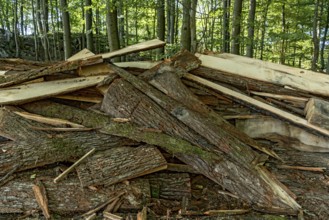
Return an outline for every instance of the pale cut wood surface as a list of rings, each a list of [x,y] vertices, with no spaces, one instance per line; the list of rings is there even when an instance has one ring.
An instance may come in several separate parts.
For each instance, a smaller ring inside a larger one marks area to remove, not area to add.
[[[276,63],[273,63],[268,61],[264,61],[247,57],[237,55],[233,54],[223,53],[221,54],[216,54],[213,56],[217,57],[234,61],[247,64],[258,66],[262,68],[266,68],[274,70],[279,72],[283,72],[289,74],[295,75],[306,79],[310,79],[316,81],[329,83],[329,75],[312,71],[304,69],[289,66]]]
[[[106,76],[93,76],[89,77],[81,77],[70,79],[52,81],[37,83],[30,84],[5,88],[0,90],[0,104],[18,104],[25,103],[31,101],[38,100],[49,97],[74,91],[96,85],[102,81]]]
[[[236,127],[241,131],[245,133],[249,136],[253,138],[257,138],[266,139],[276,142],[280,144],[284,147],[294,148],[300,151],[317,152],[329,152],[329,138],[324,137],[310,133],[303,129],[284,122],[280,120],[269,117],[261,117],[257,118],[240,120],[236,120]]]
[[[162,41],[157,39],[153,39],[153,40],[146,41],[141,43],[135,44],[116,51],[100,54],[104,59],[107,58],[112,58],[118,56],[125,55],[131,53],[157,48],[162,47],[166,44]]]
[[[119,62],[113,63],[117,66],[123,68],[133,68],[146,69],[150,69],[161,63],[162,62],[146,61],[131,61],[129,62]]]
[[[286,87],[290,87],[294,89],[297,89],[311,93],[320,95],[329,96],[329,83],[324,80],[315,80],[317,75],[313,77],[308,77],[304,78],[299,75],[276,71],[275,70],[262,67],[256,65],[252,65],[234,61],[217,57],[199,54],[196,54],[198,58],[202,61],[202,66],[211,68],[232,74],[250,78],[279,85]]]
[[[197,82],[211,88],[221,92],[234,98],[242,101],[259,109],[261,109],[271,113],[280,117],[295,124],[315,131],[319,133],[324,135],[329,136],[329,131],[318,126],[308,123],[308,121],[303,118],[297,116],[279,109],[267,104],[252,98],[246,95],[242,94],[210,81],[194,75],[192,74],[186,74],[185,77],[190,80]]]
[[[67,61],[72,61],[86,58],[90,57],[95,55],[95,54],[86,48],[84,48],[84,49],[75,54],[67,59]]]

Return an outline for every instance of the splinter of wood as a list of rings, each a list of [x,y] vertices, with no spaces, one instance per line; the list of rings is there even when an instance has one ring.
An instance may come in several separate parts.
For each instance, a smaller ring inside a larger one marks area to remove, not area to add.
[[[54,179],[54,183],[56,183],[63,178],[70,172],[85,159],[93,153],[95,153],[93,152],[97,149],[94,148],[87,153],[81,158],[77,161],[71,166],[61,174],[57,177]]]

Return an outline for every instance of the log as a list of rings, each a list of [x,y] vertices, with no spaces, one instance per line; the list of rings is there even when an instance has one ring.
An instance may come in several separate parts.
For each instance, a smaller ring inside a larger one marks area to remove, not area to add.
[[[81,61],[82,60],[78,60],[70,62],[63,62],[53,65],[30,70],[23,73],[9,75],[4,77],[0,77],[0,88],[6,87],[14,85],[28,81],[45,76],[47,76],[66,71],[75,70],[83,66],[86,66],[103,62],[102,58],[98,56],[95,56],[95,57]]]
[[[225,160],[223,156],[204,149],[197,145],[192,145],[188,142],[182,139],[169,136],[163,133],[160,133],[145,129],[140,128],[127,122],[123,123],[113,121],[109,118],[101,114],[58,104],[46,102],[24,104],[26,110],[34,110],[34,113],[38,113],[45,116],[58,117],[63,119],[70,120],[75,123],[80,123],[87,127],[100,128],[101,132],[129,138],[137,141],[141,141],[149,144],[158,146],[175,156],[185,163],[192,166],[196,171],[203,174],[217,183],[221,185],[226,189],[230,190],[256,208],[260,208],[264,211],[271,211],[274,207],[289,213],[296,211],[291,211],[299,209],[299,205],[295,203],[289,194],[283,194],[287,189],[275,181],[266,179],[267,183],[253,172],[244,167],[240,167],[228,160]],[[277,193],[274,188],[281,190]],[[248,184],[244,184],[247,179]],[[243,182],[240,185],[239,180]]]
[[[175,73],[175,69],[170,69],[166,67],[167,71],[163,71],[160,67],[159,71],[162,74],[156,74],[150,79],[149,83],[170,97],[178,102],[183,104],[190,109],[199,113],[203,116],[204,120],[208,119],[208,121],[223,128],[224,135],[232,135],[248,145],[257,149],[273,157],[278,158],[276,154],[265,146],[263,146],[247,136],[242,132],[238,130],[211,109],[204,105],[182,82]]]
[[[132,141],[110,135],[100,134],[95,131],[81,132],[71,132],[59,133],[32,129],[32,127],[46,127],[43,124],[25,119],[10,111],[4,108],[0,108],[0,135],[13,141],[9,141],[0,143],[2,151],[0,155],[0,175],[4,175],[12,170],[19,171],[63,161],[73,161],[81,157],[95,146],[97,150],[104,150],[113,147],[134,144]]]
[[[76,169],[82,186],[95,186],[102,185],[106,186],[148,174],[162,170],[167,169],[167,162],[161,154],[155,147],[147,146],[141,146],[137,148],[125,147],[115,148],[97,153],[87,159],[85,163],[79,165]]]
[[[38,100],[49,97],[71,92],[96,85],[106,78],[105,76],[93,76],[89,77],[79,77],[77,78],[60,80],[29,84],[25,85],[15,86],[0,90],[0,104],[15,104],[15,105],[32,101]]]
[[[311,98],[306,105],[304,112],[305,112],[307,121],[312,124],[315,125],[319,126],[326,129],[329,129],[329,115],[328,117],[329,109],[329,102],[318,98]]]
[[[301,126],[318,134],[322,135],[329,136],[329,131],[321,127],[307,123],[309,122],[303,118],[297,116],[274,107],[243,94],[232,90],[218,84],[209,81],[191,74],[188,74],[184,77],[191,80],[199,83],[228,95],[239,101],[240,101],[244,104],[251,105],[254,109],[255,107],[258,109],[264,110],[269,113],[280,117],[297,125],[297,126]]]
[[[48,169],[41,171],[37,170],[33,170],[19,174],[18,178],[8,183],[7,185],[0,187],[0,215],[7,213],[24,213],[28,211],[35,210],[41,211],[34,196],[32,188],[35,180],[31,179],[32,175],[39,177],[36,181],[40,181],[43,185],[47,194],[48,203],[48,207],[51,214],[54,214],[73,217],[92,209],[114,197],[122,192],[127,192],[123,196],[125,204],[125,207],[131,207],[136,210],[140,208],[140,204],[149,200],[151,194],[139,187],[146,185],[149,187],[148,180],[144,179],[132,180],[129,185],[121,183],[113,185],[112,187],[100,187],[96,190],[88,188],[82,188],[76,175],[71,175],[67,178],[61,181],[60,184],[56,184],[52,181],[56,173],[55,169]]]
[[[196,55],[202,62],[202,66],[203,66],[230,73],[235,75],[242,76],[275,84],[283,86],[287,86],[303,91],[318,95],[329,96],[329,88],[328,84],[329,80],[316,80],[314,79],[319,78],[322,74],[318,77],[315,72],[311,77],[304,77],[304,73],[298,75],[285,72],[281,72],[270,69],[264,68],[259,66],[236,62],[231,60],[210,56],[198,54]]]
[[[248,119],[242,120],[236,120],[236,127],[241,131],[245,133],[252,138],[265,139],[275,142],[279,143],[281,147],[284,146],[295,149],[300,151],[317,152],[329,152],[329,138],[321,136],[315,135],[301,128],[292,125],[271,117],[261,117],[259,118]]]
[[[85,59],[89,57],[94,56],[95,54],[86,48],[84,48],[84,49],[75,54],[67,59],[67,61],[73,61],[78,60]]]

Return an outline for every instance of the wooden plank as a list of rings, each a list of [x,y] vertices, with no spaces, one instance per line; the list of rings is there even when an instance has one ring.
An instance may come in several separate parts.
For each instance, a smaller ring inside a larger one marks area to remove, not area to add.
[[[117,66],[121,68],[133,68],[146,69],[150,69],[161,63],[162,62],[146,61],[131,61],[129,62],[119,62],[113,63]]]
[[[81,89],[97,85],[97,84],[103,80],[107,76],[93,76],[89,77],[81,77],[70,79],[52,81],[37,83],[30,84],[5,88],[0,90],[0,104],[19,104],[54,96],[57,95],[75,91]]]
[[[272,69],[265,68],[254,65],[247,64],[234,61],[211,56],[205,55],[197,54],[198,58],[202,61],[202,66],[203,66],[230,73],[231,74],[246,77],[271,83],[283,86],[285,86],[315,94],[329,96],[329,82],[325,81],[315,80],[318,76],[304,78],[300,75],[296,75],[283,72],[276,71]]]
[[[308,121],[303,118],[294,115],[257,100],[252,98],[248,96],[237,92],[202,78],[191,74],[187,74],[184,76],[188,79],[199,83],[228,95],[251,105],[260,109],[264,110],[280,117],[295,124],[314,131],[323,135],[329,136],[329,131],[325,129],[315,125],[308,123]]]
[[[154,40],[151,40],[136,44],[111,52],[100,54],[102,57],[102,58],[106,59],[124,55],[131,53],[147,50],[163,47],[166,43],[162,41],[157,39],[152,39]]]
[[[329,152],[329,138],[313,134],[301,128],[271,117],[260,117],[256,118],[241,120],[236,120],[236,127],[241,131],[245,133],[249,136],[253,138],[257,138],[266,139],[275,142],[277,142],[284,147],[296,149],[300,151],[317,152]]]
[[[308,79],[320,82],[324,82],[329,83],[329,75],[304,69],[289,66],[260,60],[238,55],[226,53],[221,53],[223,54],[217,54],[213,55],[213,56],[241,63],[249,64],[263,68],[271,69],[280,72],[293,75],[307,79]]]

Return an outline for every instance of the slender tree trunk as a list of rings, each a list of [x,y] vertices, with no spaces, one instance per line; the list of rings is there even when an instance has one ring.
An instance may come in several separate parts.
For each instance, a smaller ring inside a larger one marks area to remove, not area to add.
[[[21,0],[20,5],[20,30],[22,37],[24,34],[24,10],[23,12],[24,6],[24,0]]]
[[[57,23],[56,28],[57,32],[56,34],[57,38],[56,43],[56,47],[58,51],[58,59],[60,60],[62,59],[61,48],[60,50],[61,46],[59,45],[63,45],[62,41],[60,41],[60,39],[59,35],[61,27],[60,26],[60,18],[59,20],[60,16],[59,9],[58,0],[55,0],[56,14],[56,25]]]
[[[67,10],[67,1],[65,0],[60,0],[61,4],[62,12],[63,28],[64,36],[64,49],[65,59],[68,59],[71,55],[72,54],[71,43],[70,17],[69,14]]]
[[[281,43],[280,60],[280,62],[281,64],[285,64],[285,39],[286,39],[285,35],[287,31],[286,28],[286,18],[285,3],[283,3],[282,6],[282,37],[283,35]]]
[[[157,26],[156,24],[157,30],[157,38],[160,40],[164,41],[165,39],[165,0],[157,0],[157,8],[156,12],[157,16]],[[164,47],[157,49],[157,60],[163,56],[164,54]]]
[[[125,24],[126,32],[125,30],[126,34],[126,39],[125,46],[128,46],[129,44],[129,32],[130,34],[129,29],[129,21],[128,23],[129,19],[128,21],[129,15],[129,11],[127,6],[125,9]]]
[[[16,49],[15,52],[15,56],[18,57],[20,56],[20,52],[19,39],[18,25],[18,0],[15,0],[14,5],[14,13],[13,28],[14,32],[15,44]]]
[[[256,0],[250,0],[250,6],[248,20],[248,35],[247,52],[247,57],[253,57],[254,39],[254,32],[255,22],[256,4]]]
[[[49,47],[48,31],[49,31],[48,13],[48,0],[43,0],[39,3],[41,3],[41,11],[42,9],[41,17],[42,27],[41,25],[42,39],[44,50],[45,60],[47,61],[51,60],[50,52]]]
[[[191,0],[190,20],[191,38],[191,52],[194,53],[197,51],[197,42],[196,25],[196,13],[197,5],[198,1],[196,0]]]
[[[114,51],[120,49],[119,35],[118,30],[118,20],[117,11],[116,0],[108,0],[106,5],[107,9],[107,13],[106,18],[107,22],[107,28],[108,40],[110,51]],[[120,61],[120,57],[117,57],[112,60],[119,61]]]
[[[319,19],[318,15],[319,5],[319,0],[317,0],[315,4],[314,12],[313,25],[313,53],[312,64],[311,69],[314,71],[318,70],[317,69],[317,63],[319,55],[319,46],[318,29]]]
[[[93,51],[94,50],[93,45],[93,40],[92,23],[92,0],[85,0],[85,16],[86,30],[86,34],[87,48],[91,51]]]
[[[117,7],[118,16],[119,20],[118,18],[119,25],[118,23],[119,29],[119,34],[120,46],[125,46],[126,43],[125,38],[126,38],[125,33],[125,25],[124,8],[123,1],[119,1],[118,8]]]
[[[32,7],[32,11],[33,27],[34,43],[35,56],[35,60],[38,61],[39,59],[39,50],[37,37],[38,35],[37,31],[38,33],[37,26],[35,16],[35,11],[34,0],[31,1]]]
[[[191,0],[183,0],[182,4],[183,8],[183,16],[181,32],[181,48],[184,49],[191,50],[191,37],[190,20]]]
[[[177,44],[178,44],[179,38],[178,39],[179,25],[179,19],[180,13],[179,8],[178,4],[179,6],[179,2],[180,1],[176,0],[175,5],[175,13],[176,11],[175,19],[176,17],[175,22],[175,26],[174,43]]]
[[[324,49],[325,51],[327,37],[328,33],[329,25],[329,2],[327,2],[327,14],[325,26],[322,40],[320,55],[321,63],[321,70],[324,70],[325,68]],[[328,71],[327,73],[329,73]]]
[[[222,40],[223,38],[222,47],[222,52],[226,52],[226,53],[230,52],[230,33],[229,29],[230,11],[230,0],[223,0],[223,20],[222,27],[223,25],[222,32]]]
[[[269,7],[272,1],[273,0],[268,0],[266,4],[263,16],[263,21],[261,34],[261,38],[260,53],[260,59],[263,60],[264,49],[265,41],[266,25],[267,18],[268,12]]]
[[[100,29],[101,25],[100,18],[100,11],[98,5],[95,11],[96,16],[95,21],[95,30],[96,36],[93,38],[97,38],[95,40],[95,51],[98,55],[100,52]]]
[[[326,69],[326,73],[329,74],[329,51],[328,53],[327,64]]]
[[[234,5],[233,16],[233,20],[232,25],[233,23],[232,30],[232,39],[233,41],[231,47],[231,53],[236,54],[240,54],[240,42],[241,24],[242,8],[242,4],[243,0],[235,0]]]

